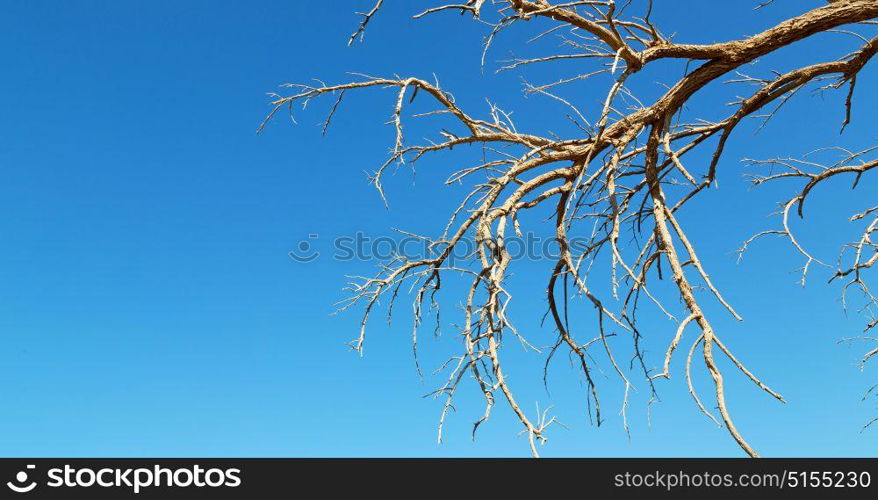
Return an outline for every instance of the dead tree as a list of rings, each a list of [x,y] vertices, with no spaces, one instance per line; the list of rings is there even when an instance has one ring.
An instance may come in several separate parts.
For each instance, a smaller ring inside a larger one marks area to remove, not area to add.
[[[389,158],[370,177],[383,200],[382,176],[394,163],[414,164],[421,157],[465,146],[477,146],[481,160],[450,175],[448,183],[470,183],[472,190],[450,216],[445,232],[430,240],[433,256],[416,260],[398,259],[385,264],[378,275],[355,283],[345,308],[357,304],[364,308],[362,327],[353,347],[362,350],[368,318],[382,296],[394,301],[402,285],[414,290],[414,341],[424,310],[434,307],[443,276],[454,272],[469,278],[459,330],[462,350],[446,363],[447,382],[434,393],[445,400],[438,434],[461,381],[472,378],[484,396],[485,410],[474,429],[487,420],[499,395],[521,423],[534,455],[555,418],[527,413],[505,375],[513,369],[502,361],[503,338],[524,338],[509,319],[510,296],[504,284],[513,262],[503,240],[520,231],[519,215],[540,205],[553,207],[551,226],[562,250],[546,274],[549,319],[558,336],[548,355],[564,349],[576,360],[588,389],[586,394],[600,424],[601,408],[590,348],[602,350],[624,391],[623,418],[633,384],[607,337],[616,333],[630,335],[639,379],[655,394],[657,379],[671,379],[670,364],[678,346],[687,338],[685,374],[691,395],[701,412],[723,426],[747,455],[759,456],[736,427],[727,404],[719,357],[724,357],[759,388],[783,403],[783,397],[768,387],[727,348],[704,309],[702,301],[717,300],[734,318],[741,319],[711,280],[678,216],[695,196],[710,196],[727,141],[747,116],[772,116],[785,101],[807,86],[847,92],[844,126],[850,121],[858,74],[878,51],[878,37],[865,35],[878,19],[878,0],[838,0],[804,13],[748,38],[713,44],[692,44],[673,41],[651,21],[652,1],[585,0],[553,3],[546,0],[463,0],[460,4],[438,5],[415,14],[416,18],[460,12],[486,28],[485,53],[500,34],[531,19],[542,19],[547,30],[536,35],[562,36],[567,52],[510,61],[504,71],[553,61],[583,66],[576,76],[556,82],[525,85],[525,92],[550,97],[568,106],[581,134],[565,138],[523,132],[502,109],[491,104],[483,117],[459,107],[452,95],[433,81],[417,78],[356,76],[353,81],[334,85],[286,85],[289,95],[272,95],[272,109],[262,126],[278,113],[321,96],[334,96],[324,132],[346,93],[371,88],[395,93],[390,122],[396,132]],[[788,224],[790,216],[803,216],[807,199],[817,185],[838,175],[859,179],[878,165],[872,149],[854,152],[839,148],[844,154],[835,163],[821,164],[808,158],[752,161],[753,166],[773,169],[752,179],[754,183],[799,182],[789,199],[782,201],[778,228],[760,233],[743,245],[741,252],[756,238],[772,235],[785,237],[805,261],[802,280],[812,264],[824,264],[801,245]],[[860,39],[857,49],[831,60],[760,78],[745,75],[759,58],[822,33],[841,30]],[[650,288],[663,271],[671,277],[684,311],[675,328],[667,330],[668,345],[658,370],[650,369],[637,344],[643,329],[637,321],[638,302],[647,303],[671,317],[674,304],[665,304]],[[878,301],[865,280],[878,259],[878,207],[868,208],[850,218],[867,224],[860,239],[846,247],[834,269],[834,280],[845,280],[844,291],[857,290],[874,307]],[[682,122],[682,109],[707,85],[729,80],[752,86],[720,121]],[[457,122],[457,131],[440,130],[436,141],[410,145],[403,133],[404,108],[417,97],[431,100],[436,108],[427,118],[442,115]],[[645,67],[663,60],[685,61],[689,70],[652,103],[641,103],[628,86]],[[601,75],[610,80],[605,92],[589,121],[574,103],[556,94],[565,84]],[[594,325],[572,325],[566,320],[571,295],[594,309]],[[691,373],[697,361],[705,366],[714,389],[710,405],[696,392]],[[459,243],[470,236],[477,242],[470,266],[450,265],[447,260]],[[376,1],[348,42],[362,38],[369,22],[381,13],[383,0]],[[570,234],[584,227],[590,238],[584,249],[569,245]],[[709,150],[711,161],[688,163],[695,150]],[[588,273],[599,259],[606,259],[605,273]],[[878,353],[878,349],[865,354],[864,361]],[[593,279],[611,286],[592,286]],[[866,332],[878,324],[871,319]]]

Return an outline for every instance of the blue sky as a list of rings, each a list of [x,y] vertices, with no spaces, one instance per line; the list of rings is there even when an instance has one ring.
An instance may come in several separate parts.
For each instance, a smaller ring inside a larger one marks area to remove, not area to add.
[[[539,48],[520,48],[535,28],[519,29],[498,41],[483,75],[478,66],[485,29],[453,13],[411,22],[415,2],[391,1],[367,32],[365,45],[344,46],[369,1],[6,2],[0,9],[0,52],[5,70],[0,83],[0,159],[3,175],[0,184],[0,328],[4,341],[0,356],[0,456],[526,456],[529,449],[502,405],[472,443],[468,430],[483,408],[468,386],[441,446],[434,442],[440,403],[423,397],[440,379],[420,379],[414,370],[406,311],[389,327],[376,318],[362,359],[344,346],[357,333],[357,312],[331,316],[348,274],[371,274],[375,263],[332,261],[330,239],[360,231],[379,237],[395,226],[430,233],[445,223],[437,214],[456,203],[462,191],[436,188],[455,166],[449,158],[424,161],[414,178],[405,167],[387,181],[389,212],[362,173],[381,164],[394,135],[385,125],[394,97],[378,92],[347,96],[327,137],[318,128],[331,102],[314,101],[293,126],[281,116],[260,136],[254,132],[268,109],[266,95],[284,82],[342,81],[347,71],[437,77],[474,114],[484,115],[486,96],[515,112],[518,127],[541,133],[564,121],[564,110],[551,101],[521,97],[520,74],[495,74],[493,68],[512,51],[539,55]],[[863,149],[874,142],[875,68],[861,74],[854,123],[839,137],[843,95],[800,95],[759,136],[744,128],[732,142],[721,165],[720,188],[683,217],[709,271],[747,321],[715,320],[728,345],[789,402],[782,406],[730,373],[729,403],[745,436],[766,456],[872,456],[877,430],[858,432],[878,409],[859,400],[878,374],[854,366],[865,346],[836,345],[839,339],[859,334],[863,318],[843,315],[835,289],[817,272],[806,289],[796,286],[799,258],[782,242],[763,242],[736,265],[733,251],[748,235],[771,226],[774,201],[788,192],[782,188],[748,189],[739,158],[799,155],[818,147],[841,144]],[[550,405],[570,430],[555,429],[544,456],[742,456],[729,437],[699,414],[687,394],[679,362],[647,424],[642,393],[634,396],[629,440],[616,413],[612,378],[606,378],[608,421],[599,429],[587,423],[579,378],[563,361],[551,371],[549,396],[539,382],[540,361],[521,356],[517,345],[508,344],[510,360],[522,359],[521,370],[512,375],[527,408]],[[782,0],[755,13],[751,1],[715,2],[657,1],[656,22],[679,41],[708,42],[743,37],[823,2]],[[851,194],[846,180],[814,194],[804,228],[806,242],[831,261],[851,233],[840,221],[874,198],[876,182],[866,180]],[[515,275],[517,318],[542,345],[550,342],[552,331],[537,329],[548,271],[537,263]],[[772,57],[756,72],[831,59],[857,46],[854,39],[835,33]],[[421,364],[428,370],[438,366],[455,339],[423,340]],[[722,116],[730,90],[718,87],[698,97],[706,118]],[[321,235],[314,245],[324,256],[309,264],[294,263],[287,253],[310,234]],[[634,83],[647,99],[680,70],[669,66]],[[570,66],[553,65],[524,73],[529,79],[546,81],[573,74]],[[650,340],[656,365],[674,327],[665,321]],[[588,106],[600,81],[573,94]],[[448,295],[446,322],[451,323],[456,296]],[[430,132],[412,125],[412,136]]]

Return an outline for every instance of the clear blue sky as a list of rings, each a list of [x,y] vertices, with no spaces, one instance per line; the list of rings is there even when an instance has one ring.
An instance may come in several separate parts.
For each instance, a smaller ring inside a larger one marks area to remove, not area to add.
[[[385,125],[393,97],[377,92],[347,97],[328,136],[321,139],[318,125],[331,102],[314,102],[293,127],[282,117],[259,137],[254,132],[267,109],[266,93],[289,81],[341,81],[346,71],[438,77],[475,114],[483,114],[485,96],[516,112],[519,128],[542,133],[564,119],[564,110],[550,101],[521,97],[519,75],[478,71],[483,28],[453,13],[418,22],[408,20],[416,2],[391,1],[369,29],[365,44],[347,48],[345,42],[359,20],[351,12],[370,8],[371,1],[215,1],[5,2],[0,9],[0,107],[0,236],[0,395],[0,456],[527,456],[527,445],[502,404],[473,443],[468,430],[483,409],[468,386],[441,446],[434,442],[439,403],[422,397],[439,379],[418,379],[411,356],[407,307],[389,328],[377,317],[362,360],[343,345],[357,334],[358,313],[330,316],[347,274],[370,274],[374,264],[321,258],[309,264],[294,263],[286,254],[311,233],[321,234],[316,247],[327,252],[330,238],[360,230],[379,236],[393,226],[428,232],[444,223],[437,215],[462,193],[435,187],[454,167],[449,161],[424,162],[415,181],[405,168],[386,183],[392,209],[387,211],[362,174],[383,162],[393,131]],[[840,138],[841,95],[801,95],[758,136],[742,129],[721,163],[720,188],[685,219],[712,274],[747,321],[716,320],[725,338],[756,373],[787,397],[788,405],[777,404],[736,375],[729,375],[729,399],[740,429],[764,456],[873,455],[878,430],[858,432],[878,410],[859,398],[878,377],[875,368],[861,373],[854,364],[866,346],[836,346],[836,340],[858,334],[863,319],[843,316],[835,289],[817,272],[806,290],[795,285],[800,259],[782,242],[758,244],[739,266],[732,251],[752,233],[770,227],[774,202],[785,190],[748,190],[738,158],[801,154],[817,147],[841,144],[864,148],[875,140],[876,68],[862,73],[854,123]],[[742,456],[729,437],[699,414],[686,393],[681,364],[675,362],[672,382],[659,384],[663,402],[652,407],[651,427],[646,424],[643,393],[634,396],[631,439],[625,438],[607,377],[607,423],[599,429],[587,423],[578,376],[562,361],[551,371],[551,396],[541,389],[538,360],[512,376],[527,408],[551,403],[569,430],[555,429],[544,456]],[[722,41],[750,34],[823,2],[780,0],[755,14],[752,2],[657,1],[657,23],[681,42]],[[849,196],[846,180],[816,194],[809,209],[810,244],[830,260],[850,233],[839,223],[876,193],[874,180]],[[522,292],[516,315],[525,327],[534,327],[546,304],[539,297],[549,271],[536,263],[513,278]],[[845,35],[827,35],[797,53],[785,51],[769,61],[774,70],[838,55],[858,43]],[[421,364],[430,371],[454,343],[451,333],[437,341],[423,340]],[[518,50],[532,31],[520,29],[499,40],[489,63]],[[729,90],[705,91],[705,117],[720,117]],[[665,321],[648,341],[656,365],[674,327]],[[654,95],[675,69],[640,80],[643,95]],[[527,76],[545,81],[573,74],[571,66],[555,65]],[[538,343],[549,344],[552,332],[532,329]],[[448,295],[446,322],[452,322],[455,297]],[[584,104],[596,97],[576,95]]]

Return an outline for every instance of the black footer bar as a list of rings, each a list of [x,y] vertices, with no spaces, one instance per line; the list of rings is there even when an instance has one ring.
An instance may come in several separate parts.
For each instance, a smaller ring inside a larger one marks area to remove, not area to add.
[[[0,498],[87,498],[91,499],[160,498],[260,499],[265,498],[343,498],[353,494],[410,498],[414,500],[441,495],[468,498],[483,494],[522,498],[526,495],[553,495],[564,492],[581,492],[583,498],[616,493],[634,498],[679,497],[725,492],[795,498],[810,493],[848,498],[875,498],[878,491],[878,459],[492,459],[108,459],[12,458],[0,459]]]

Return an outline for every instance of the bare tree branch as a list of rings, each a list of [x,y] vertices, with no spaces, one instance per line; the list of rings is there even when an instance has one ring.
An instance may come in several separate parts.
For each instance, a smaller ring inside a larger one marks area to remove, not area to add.
[[[400,257],[384,264],[379,275],[354,281],[342,309],[358,304],[364,308],[360,334],[352,346],[362,352],[368,318],[381,297],[388,296],[391,306],[403,282],[413,289],[415,300],[414,344],[424,306],[439,308],[434,298],[445,274],[456,273],[471,283],[462,298],[461,351],[442,366],[447,382],[431,395],[445,399],[439,425],[440,436],[461,380],[473,378],[485,400],[485,411],[473,427],[473,434],[490,416],[499,395],[519,421],[535,456],[551,425],[559,422],[543,411],[530,416],[518,399],[507,375],[512,369],[501,357],[503,339],[510,334],[527,346],[531,344],[508,317],[512,300],[505,283],[514,261],[506,244],[507,233],[520,233],[519,215],[540,206],[552,207],[551,227],[561,251],[549,270],[547,291],[548,315],[558,337],[547,354],[546,367],[557,350],[567,350],[583,375],[586,399],[600,425],[603,416],[595,370],[599,369],[590,349],[600,349],[624,393],[620,413],[627,430],[627,409],[636,374],[656,401],[655,380],[671,378],[671,361],[687,330],[698,329],[684,366],[688,388],[699,410],[725,429],[747,455],[759,456],[735,425],[728,403],[720,357],[777,401],[785,400],[757,377],[724,345],[703,304],[713,299],[737,319],[742,319],[713,282],[677,214],[691,199],[715,185],[727,140],[743,120],[771,107],[766,120],[801,89],[818,83],[827,91],[848,86],[843,127],[851,121],[856,77],[878,51],[878,37],[867,39],[855,52],[762,79],[740,74],[741,68],[782,48],[841,27],[873,21],[878,15],[878,0],[840,0],[809,11],[748,38],[713,44],[677,44],[661,34],[651,21],[652,1],[641,18],[629,15],[612,0],[553,3],[546,0],[498,0],[491,3],[498,20],[489,23],[484,0],[470,0],[463,3],[438,5],[414,14],[419,19],[456,11],[490,25],[485,52],[503,30],[537,17],[554,24],[532,39],[556,33],[565,40],[565,53],[509,60],[502,71],[546,63],[572,64],[578,75],[551,83],[525,85],[525,92],[562,102],[582,134],[566,138],[522,132],[505,111],[491,103],[483,117],[461,108],[439,84],[416,78],[361,77],[336,85],[287,85],[290,94],[274,96],[262,129],[277,112],[322,96],[336,95],[324,125],[324,132],[346,92],[378,88],[396,95],[389,122],[395,134],[390,156],[370,178],[386,203],[381,178],[388,166],[403,162],[412,165],[424,156],[466,146],[480,146],[481,159],[450,174],[448,183],[470,183],[471,190],[449,218],[445,232],[429,242],[435,254],[415,261]],[[784,180],[801,182],[794,195],[781,203],[781,228],[761,232],[743,244],[741,253],[757,238],[769,235],[784,236],[804,258],[802,284],[812,263],[829,266],[808,253],[789,227],[791,209],[801,217],[806,198],[828,179],[854,176],[855,181],[875,168],[878,160],[863,160],[872,150],[848,154],[839,162],[825,166],[808,160],[751,161],[752,167],[781,169],[752,179],[755,184]],[[734,84],[755,85],[753,93],[735,102],[732,113],[724,120],[683,125],[678,119],[694,95],[731,74],[738,74]],[[860,239],[847,247],[850,258],[839,266],[833,278],[849,280],[844,289],[858,289],[874,307],[878,304],[862,277],[878,260],[878,246],[872,239],[878,230],[878,206],[854,215],[851,221],[870,220]],[[693,61],[698,66],[667,86],[667,91],[652,103],[643,104],[626,85],[645,67],[659,60]],[[660,335],[662,328],[636,319],[641,297],[670,319],[677,308],[683,319],[671,330],[660,373],[653,373],[640,346],[641,334]],[[412,145],[402,131],[408,108],[418,95],[428,99],[434,110],[419,117],[449,116],[456,125],[454,130],[438,127],[435,140]],[[613,77],[597,108],[587,108],[556,93],[563,85],[605,74]],[[706,407],[692,382],[697,353],[709,375],[718,419]],[[595,314],[595,325],[572,325],[568,313],[571,301],[580,299]],[[477,242],[467,266],[449,263],[453,251],[471,236]],[[660,280],[669,269],[676,302],[653,292],[653,279]],[[628,370],[617,360],[621,334],[630,335],[633,354]],[[703,166],[687,162],[693,150],[706,150],[712,161]],[[378,1],[348,41],[361,37],[369,21],[383,5]],[[587,245],[573,245],[571,233],[581,234],[586,226]],[[473,173],[483,174],[486,181],[473,181]]]

